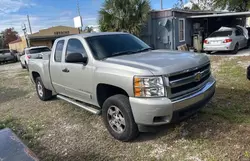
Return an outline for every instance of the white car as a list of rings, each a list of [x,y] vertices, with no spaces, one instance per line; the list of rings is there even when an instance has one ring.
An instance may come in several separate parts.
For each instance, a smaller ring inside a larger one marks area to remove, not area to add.
[[[27,68],[28,70],[28,60],[31,59],[36,59],[40,57],[40,53],[44,52],[48,52],[51,51],[50,48],[49,48],[46,46],[39,46],[35,47],[25,48],[23,52],[21,57],[20,58],[21,67],[23,68]]]
[[[234,54],[236,54],[240,48],[241,49],[247,47],[248,41],[246,37],[244,35],[243,31],[238,28],[230,28],[224,27],[212,33],[209,37],[204,40],[203,50],[207,53],[209,54],[213,51],[230,51]]]

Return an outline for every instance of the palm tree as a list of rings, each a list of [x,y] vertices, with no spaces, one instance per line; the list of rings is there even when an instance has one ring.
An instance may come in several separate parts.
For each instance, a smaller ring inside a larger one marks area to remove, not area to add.
[[[99,20],[100,30],[103,31],[126,31],[139,36],[139,35],[141,31],[141,27],[145,24],[148,19],[148,16],[151,9],[149,0],[106,0],[103,5],[103,7],[99,12]]]
[[[93,32],[93,27],[86,26],[84,30],[83,31],[87,33],[89,33]]]

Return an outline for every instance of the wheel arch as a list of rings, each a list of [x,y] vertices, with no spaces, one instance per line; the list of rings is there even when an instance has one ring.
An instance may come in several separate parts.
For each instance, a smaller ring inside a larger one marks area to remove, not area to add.
[[[102,107],[102,106],[106,99],[114,95],[118,94],[122,94],[129,97],[128,93],[123,89],[120,87],[108,84],[103,83],[99,83],[96,88],[96,93],[97,101],[99,106]]]

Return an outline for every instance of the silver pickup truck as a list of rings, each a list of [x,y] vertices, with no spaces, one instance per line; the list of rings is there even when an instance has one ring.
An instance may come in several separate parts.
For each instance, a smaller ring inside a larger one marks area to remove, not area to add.
[[[80,107],[92,113],[102,115],[105,126],[113,137],[122,141],[129,141],[137,137],[142,126],[163,125],[186,117],[195,112],[207,103],[213,97],[215,90],[215,80],[211,74],[210,69],[210,60],[206,55],[194,53],[183,52],[164,50],[153,50],[138,38],[128,33],[92,33],[86,34],[69,36],[57,39],[54,44],[51,54],[43,55],[43,59],[37,59],[29,60],[30,76],[33,82],[35,83],[38,96],[41,100],[45,101],[49,99],[54,95],[61,99]]]

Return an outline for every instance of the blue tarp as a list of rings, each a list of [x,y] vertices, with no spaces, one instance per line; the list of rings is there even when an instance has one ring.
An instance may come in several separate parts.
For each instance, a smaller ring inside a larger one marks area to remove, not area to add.
[[[27,148],[22,142],[10,129],[6,128],[7,129],[0,130],[0,161],[37,161],[39,160],[32,151]]]

